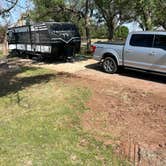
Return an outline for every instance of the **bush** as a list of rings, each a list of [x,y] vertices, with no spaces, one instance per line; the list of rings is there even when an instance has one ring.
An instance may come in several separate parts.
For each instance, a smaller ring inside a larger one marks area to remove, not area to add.
[[[123,26],[118,26],[115,31],[114,35],[114,39],[117,40],[125,40],[127,38],[129,31],[127,27]]]

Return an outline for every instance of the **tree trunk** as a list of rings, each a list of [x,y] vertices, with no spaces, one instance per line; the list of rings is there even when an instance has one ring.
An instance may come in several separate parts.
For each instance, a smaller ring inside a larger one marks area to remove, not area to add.
[[[85,13],[85,28],[86,34],[87,48],[87,52],[90,52],[91,47],[91,43],[90,30],[89,26],[90,22],[89,24],[90,19],[89,21],[89,15],[88,17],[89,11],[88,12],[89,8],[89,0],[86,0],[85,8],[86,6]]]
[[[146,31],[150,31],[154,29],[153,28],[152,22],[150,17],[146,20],[145,29]]]
[[[162,26],[164,29],[165,31],[166,29],[166,24],[163,24]]]
[[[3,55],[6,56],[8,55],[8,46],[7,37],[6,33],[4,38],[3,45]]]
[[[113,21],[109,21],[111,20],[107,21],[108,35],[108,39],[111,40],[113,39],[114,35],[115,28],[114,25]]]
[[[151,11],[147,11],[149,10],[145,11],[143,14],[143,16],[144,22],[143,20],[145,29],[147,31],[153,30],[153,26],[151,14]],[[144,8],[144,10],[145,10],[145,9]]]

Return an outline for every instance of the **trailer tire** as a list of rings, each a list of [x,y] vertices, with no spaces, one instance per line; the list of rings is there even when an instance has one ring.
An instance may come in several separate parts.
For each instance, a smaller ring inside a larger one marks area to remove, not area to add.
[[[10,55],[13,57],[15,57],[20,56],[20,52],[17,50],[15,49],[11,51]]]
[[[104,71],[107,73],[113,74],[117,72],[118,68],[118,67],[117,63],[115,59],[111,57],[106,57],[103,61],[102,66]]]

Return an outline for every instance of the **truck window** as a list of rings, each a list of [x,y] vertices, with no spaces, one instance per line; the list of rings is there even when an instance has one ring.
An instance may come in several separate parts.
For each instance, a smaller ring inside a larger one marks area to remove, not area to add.
[[[166,35],[156,35],[155,38],[154,47],[156,48],[160,48],[166,50]]]
[[[146,47],[152,47],[154,35],[148,34],[133,34],[131,38],[130,43],[131,46]]]

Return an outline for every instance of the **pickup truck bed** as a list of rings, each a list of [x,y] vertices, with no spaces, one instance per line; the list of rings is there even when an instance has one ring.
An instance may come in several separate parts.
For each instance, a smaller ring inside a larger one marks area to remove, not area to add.
[[[125,42],[103,42],[99,41],[95,43],[98,44],[105,44],[118,45],[125,45]]]

